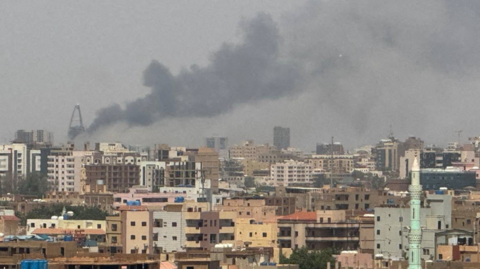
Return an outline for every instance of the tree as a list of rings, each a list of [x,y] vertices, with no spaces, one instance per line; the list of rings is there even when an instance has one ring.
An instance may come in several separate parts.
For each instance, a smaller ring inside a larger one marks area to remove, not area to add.
[[[20,181],[18,188],[18,192],[21,194],[30,195],[34,195],[40,197],[46,193],[48,189],[48,182],[46,176],[37,172],[32,172],[34,173],[29,174],[25,180]]]
[[[295,249],[292,253],[288,258],[281,254],[280,257],[280,264],[298,264],[300,269],[323,269],[327,268],[328,261],[333,266],[335,262],[335,259],[332,254],[333,253],[331,249],[326,249],[319,251],[309,251],[305,246],[299,249]]]
[[[108,214],[104,211],[97,207],[93,206],[73,206],[69,204],[63,203],[57,203],[53,204],[47,204],[40,207],[32,210],[26,214],[26,219],[49,219],[53,216],[59,216],[65,206],[66,211],[71,211],[75,214],[69,219],[78,220],[105,220]]]

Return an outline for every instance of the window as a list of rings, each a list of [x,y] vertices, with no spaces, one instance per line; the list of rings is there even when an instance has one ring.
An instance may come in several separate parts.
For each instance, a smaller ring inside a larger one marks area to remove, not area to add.
[[[135,226],[136,225],[134,220],[133,222],[132,220],[131,225],[131,226]]]
[[[177,236],[173,236],[172,239],[173,241],[177,241]]]
[[[267,237],[267,233],[265,231],[262,235],[264,238]]]
[[[380,222],[380,216],[377,216],[377,222]]]
[[[97,224],[97,229],[101,229],[101,224]]]
[[[376,233],[378,235],[380,235],[380,230],[377,230]]]
[[[142,235],[142,240],[147,240],[147,236],[146,235]]]
[[[144,227],[147,226],[147,222],[142,222],[142,226]]]
[[[250,215],[250,212],[247,212],[247,215]]]
[[[112,224],[111,227],[112,232],[113,231],[117,231],[117,224]]]
[[[117,236],[112,236],[111,242],[114,244],[117,243]]]
[[[380,249],[380,244],[377,244],[377,249]]]
[[[402,249],[402,244],[399,244],[399,249]]]
[[[177,223],[176,222],[172,222],[172,227],[177,227]]]
[[[253,234],[252,233],[251,231],[249,234],[249,235],[251,238]]]
[[[34,228],[35,227],[35,223],[31,223],[31,227]]]
[[[131,237],[131,240],[135,240],[136,236],[135,238],[135,235],[131,235],[130,239]]]
[[[438,257],[440,261],[441,260],[443,259],[443,255],[441,254],[440,253]]]

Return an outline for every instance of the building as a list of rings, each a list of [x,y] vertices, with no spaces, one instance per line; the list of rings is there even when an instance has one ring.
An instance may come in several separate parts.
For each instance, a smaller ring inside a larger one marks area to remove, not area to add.
[[[209,137],[205,139],[205,146],[208,148],[214,149],[219,155],[219,157],[223,159],[227,159],[228,157],[228,147],[229,149],[228,142],[228,138],[226,137]]]
[[[412,257],[408,255],[408,247],[409,229],[412,229],[411,224],[411,218],[413,213],[410,207],[401,207],[385,205],[385,206],[375,208],[375,255],[379,254],[394,259],[398,259]],[[444,231],[452,228],[452,198],[450,195],[438,194],[430,194],[424,199],[422,198],[423,205],[420,209],[420,226],[423,230],[420,244],[421,258],[425,260],[432,260],[435,256],[435,232]]]
[[[254,219],[259,222],[275,217],[278,209],[278,206],[270,205],[266,205],[266,200],[261,198],[234,198],[232,199],[224,199],[222,205],[217,205],[216,208],[217,211],[231,211],[236,212],[237,218],[243,218]],[[283,206],[282,211],[283,213]]]
[[[53,132],[51,132],[44,130],[33,130],[29,131],[21,130],[17,130],[15,134],[15,139],[20,141],[28,145],[29,148],[46,147],[51,147],[54,143],[54,137]]]
[[[336,142],[332,144],[327,143],[319,144],[316,145],[316,154],[319,155],[344,155],[345,153],[343,146],[340,142]]]
[[[149,254],[158,253],[158,249],[155,249],[152,243],[153,237],[153,214],[143,206],[123,206],[119,208],[120,214],[113,216],[107,216],[106,221],[107,225],[106,238],[106,243],[101,245],[105,251],[105,252],[116,253]]]
[[[84,170],[83,165],[86,152],[82,151],[75,151],[68,149],[59,149],[57,150],[52,150],[47,159],[47,179],[50,189],[63,192],[63,191],[74,192],[82,192],[85,178],[84,177]]]
[[[344,250],[357,250],[360,246],[360,238],[363,238],[359,231],[366,231],[366,228],[373,229],[373,223],[371,218],[348,217],[347,211],[342,210],[326,210],[309,212],[302,211],[286,216],[278,218],[278,228],[279,232],[278,237],[279,247],[297,249],[306,246],[308,250],[322,250],[330,248],[340,252]]]
[[[400,158],[403,154],[403,148],[402,143],[392,137],[390,138],[381,140],[379,144],[375,147],[377,170],[382,171],[386,171],[395,172],[399,170]]]
[[[272,164],[270,169],[271,179],[274,186],[282,185],[283,186],[287,186],[297,184],[311,184],[312,179],[311,175],[312,171],[311,165],[300,161],[289,160],[281,163]]]
[[[166,162],[162,161],[142,161],[140,164],[140,180],[139,185],[143,186],[150,191],[157,192],[159,191],[160,187],[165,186],[165,178]]]
[[[350,173],[354,170],[354,155],[313,155],[305,160],[310,165],[312,170],[318,170],[327,171],[331,172],[335,174]]]
[[[286,128],[278,126],[274,126],[273,142],[274,146],[278,149],[286,149],[291,146],[290,145],[290,128]]]
[[[410,196],[410,222],[408,238],[409,244],[409,248],[407,252],[409,263],[409,269],[422,269],[421,262],[421,256],[422,230],[420,223],[421,203],[422,187],[420,183],[420,169],[418,161],[416,157],[415,157],[412,168],[411,179],[411,185],[409,186]],[[437,227],[437,229],[441,229],[441,221],[440,223],[440,227]]]
[[[466,187],[476,187],[476,171],[466,171],[459,169],[451,168],[443,169],[421,169],[420,174],[421,174],[420,183],[424,188],[426,190],[436,190],[440,188],[445,187],[449,189],[456,189],[454,190],[462,189]]]
[[[276,148],[271,146],[268,144],[259,145],[255,145],[253,140],[246,140],[248,141],[244,141],[241,145],[235,145],[229,148],[229,158],[232,159],[240,159],[259,160],[259,155],[271,153],[271,152],[276,150]]]
[[[90,190],[106,187],[106,191],[113,192],[128,192],[129,188],[140,184],[140,177],[141,173],[140,166],[142,162],[147,161],[147,155],[129,152],[107,153],[96,152],[88,156],[85,156],[85,160],[84,164],[86,177],[86,184],[89,185]]]
[[[0,177],[4,177],[9,181],[13,183],[20,179],[25,178],[27,174],[27,148],[26,144],[20,143],[15,143],[8,145],[0,145]]]
[[[211,189],[213,193],[218,193],[218,183],[220,176],[220,166],[219,153],[214,150],[210,148],[199,148],[198,152],[194,156],[194,160],[196,163],[200,163],[203,170],[205,179],[209,179],[211,182]]]

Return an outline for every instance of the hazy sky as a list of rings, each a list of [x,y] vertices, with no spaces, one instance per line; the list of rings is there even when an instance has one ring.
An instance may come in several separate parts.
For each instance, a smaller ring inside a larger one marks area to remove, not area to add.
[[[141,110],[146,100],[153,106],[150,96],[158,96],[161,104],[166,89],[154,83],[144,87],[144,72],[156,59],[173,81],[185,89],[172,97],[180,113],[166,116],[160,108],[148,124],[135,125],[128,116],[83,138],[93,142],[111,140],[134,144],[168,143],[174,145],[200,146],[205,136],[226,135],[233,144],[252,137],[260,143],[272,141],[273,125],[291,126],[292,144],[311,151],[316,142],[326,142],[332,135],[350,147],[374,142],[387,136],[390,124],[400,138],[416,134],[432,144],[456,140],[456,130],[464,130],[464,138],[480,134],[480,126],[476,125],[477,101],[480,97],[478,72],[480,65],[479,39],[480,21],[480,4],[475,1],[408,1],[396,2],[374,1],[258,1],[254,0],[184,1],[0,1],[0,8],[0,136],[1,142],[11,140],[16,129],[46,129],[54,131],[57,142],[65,142],[71,113],[75,104],[80,103],[86,128],[92,123],[100,109],[117,104],[121,113],[126,106]],[[226,100],[225,106],[216,110],[184,109],[201,104],[199,97],[214,100]],[[261,51],[272,44],[276,44],[262,63],[269,68],[247,75]],[[271,38],[256,43],[248,38],[271,34]],[[231,86],[237,79],[245,88]],[[230,75],[239,69],[239,78]],[[231,72],[225,75],[221,71],[223,67]],[[278,89],[278,95],[272,94],[272,87]],[[286,81],[275,85],[282,77]],[[252,78],[260,80],[248,84]]]

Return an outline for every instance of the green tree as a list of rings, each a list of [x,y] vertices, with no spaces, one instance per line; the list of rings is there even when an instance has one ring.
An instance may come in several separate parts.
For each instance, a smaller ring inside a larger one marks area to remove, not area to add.
[[[294,250],[291,255],[287,259],[282,253],[280,256],[280,264],[298,264],[300,269],[323,269],[327,268],[327,264],[329,261],[331,265],[334,266],[335,259],[332,254],[333,254],[332,249],[327,249],[319,251],[309,251],[305,246]]]
[[[45,194],[48,190],[48,186],[47,177],[44,175],[40,173],[36,172],[29,174],[25,180],[20,181],[19,185],[18,186],[18,192],[21,194],[30,195],[34,195],[40,197]]]
[[[73,206],[69,204],[63,203],[57,203],[53,204],[45,204],[38,208],[32,210],[26,214],[26,219],[48,219],[54,216],[58,216],[62,213],[64,206],[67,211],[71,211],[75,214],[69,219],[79,220],[81,219],[96,220],[105,220],[108,214],[104,211],[97,207],[93,206]]]

